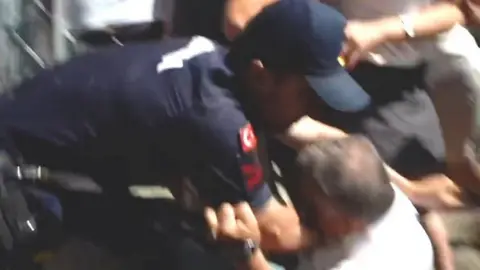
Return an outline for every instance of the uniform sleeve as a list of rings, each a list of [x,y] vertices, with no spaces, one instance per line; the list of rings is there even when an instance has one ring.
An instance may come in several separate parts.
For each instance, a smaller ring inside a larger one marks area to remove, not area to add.
[[[213,205],[219,205],[223,202],[235,203],[246,200],[255,209],[262,208],[272,195],[269,187],[264,178],[266,174],[261,164],[257,150],[257,139],[251,124],[247,120],[242,111],[231,105],[220,102],[208,108],[197,111],[192,115],[196,140],[200,147],[201,154],[206,158],[202,164],[196,171],[192,181],[199,192],[200,197],[205,198]]]

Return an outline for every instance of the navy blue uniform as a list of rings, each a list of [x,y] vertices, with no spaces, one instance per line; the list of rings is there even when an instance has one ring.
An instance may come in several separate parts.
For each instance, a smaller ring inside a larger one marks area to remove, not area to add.
[[[270,190],[263,180],[263,172],[258,159],[255,134],[232,90],[232,77],[224,62],[225,50],[205,38],[198,37],[189,40],[177,39],[167,40],[160,43],[136,44],[81,56],[53,69],[44,71],[18,88],[13,99],[4,97],[0,101],[1,133],[4,146],[23,158],[25,162],[90,175],[108,191],[125,190],[130,184],[165,183],[169,179],[178,180],[180,176],[189,176],[200,193],[202,198],[215,205],[225,201],[234,202],[246,200],[256,207],[262,206],[270,196]]]

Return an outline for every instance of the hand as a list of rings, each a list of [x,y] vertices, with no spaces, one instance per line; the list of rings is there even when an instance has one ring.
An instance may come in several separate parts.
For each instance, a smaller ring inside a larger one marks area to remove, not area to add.
[[[413,203],[419,206],[429,209],[441,209],[456,208],[465,206],[465,201],[461,189],[450,179],[444,175],[436,174],[435,175],[429,176],[419,181],[412,182],[412,191],[409,196]]]
[[[212,208],[206,208],[205,213],[205,217],[215,239],[231,241],[243,241],[251,239],[259,243],[260,239],[260,230],[254,214],[250,207],[247,203],[241,203],[234,206],[230,204],[224,203],[216,213]]]
[[[363,56],[373,49],[387,40],[387,34],[383,25],[380,21],[349,21],[345,29],[345,36],[346,40],[342,54],[343,57],[346,63],[346,68],[350,69],[354,67]]]

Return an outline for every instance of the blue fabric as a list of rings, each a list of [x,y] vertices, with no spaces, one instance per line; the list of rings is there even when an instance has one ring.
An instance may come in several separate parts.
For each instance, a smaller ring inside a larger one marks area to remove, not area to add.
[[[247,152],[243,151],[239,134],[250,122],[233,93],[233,76],[224,63],[225,50],[203,38],[196,44],[191,46],[192,39],[170,39],[157,43],[138,43],[82,55],[52,69],[44,70],[32,79],[26,81],[14,91],[14,98],[0,96],[0,137],[8,136],[26,163],[35,164],[62,171],[68,171],[93,177],[104,190],[127,190],[126,186],[136,184],[140,181],[152,181],[178,179],[178,174],[189,176],[204,201],[217,205],[223,202],[249,201],[253,207],[260,207],[270,198],[270,190],[263,181],[251,188],[246,188],[252,176],[245,168],[255,167],[259,175],[264,175],[255,148]],[[179,57],[167,58],[175,52],[195,51],[199,47],[200,53],[177,63]],[[212,50],[201,51],[202,46],[213,46]],[[165,69],[159,70],[158,65],[166,62]]]
[[[32,195],[37,199],[39,203],[41,203],[43,208],[46,209],[55,215],[57,219],[62,220],[63,216],[63,211],[61,203],[58,197],[57,197],[51,193],[44,191],[43,191],[39,189],[29,188],[28,193]]]

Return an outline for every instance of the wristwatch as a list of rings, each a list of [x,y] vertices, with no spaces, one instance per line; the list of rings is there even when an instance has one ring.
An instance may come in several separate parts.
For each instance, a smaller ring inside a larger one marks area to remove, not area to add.
[[[254,253],[258,250],[259,246],[255,241],[251,239],[247,239],[247,240],[239,242],[224,244],[226,245],[222,245],[222,252],[226,258],[236,264],[241,264],[248,263],[252,257]]]
[[[412,14],[402,14],[404,15],[400,15],[399,18],[402,24],[404,32],[408,38],[414,38],[416,35],[414,27],[413,19]]]

